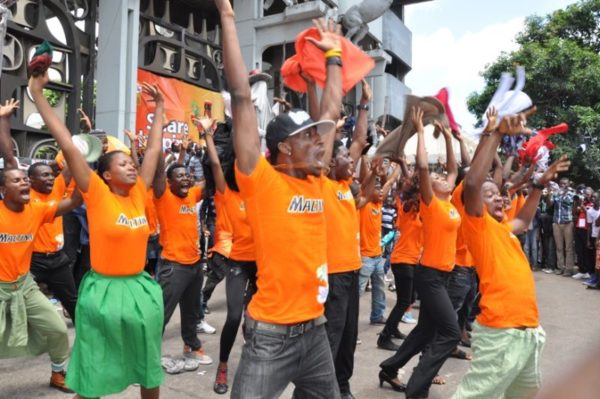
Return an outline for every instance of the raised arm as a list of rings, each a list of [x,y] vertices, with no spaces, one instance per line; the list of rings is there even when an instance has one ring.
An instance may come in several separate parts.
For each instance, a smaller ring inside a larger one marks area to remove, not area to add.
[[[394,184],[398,179],[400,175],[401,171],[400,167],[396,164],[391,164],[393,165],[393,169],[392,173],[388,176],[383,186],[382,191],[383,198],[386,198],[392,188]]]
[[[13,113],[19,106],[19,101],[13,99],[5,101],[4,105],[0,105],[0,153],[2,153],[4,158],[4,168],[14,168],[18,167],[18,162],[14,155],[13,150],[14,150],[10,132],[10,119]]]
[[[124,132],[129,139],[130,141],[130,146],[131,156],[137,169],[139,170],[140,165],[139,161],[138,150],[138,140],[134,133],[127,129],[124,129]]]
[[[185,157],[186,159],[187,150],[188,146],[192,143],[188,136],[184,136],[182,141],[179,146],[179,152],[178,157],[176,163],[186,166]]]
[[[438,127],[442,132],[444,137],[446,148],[446,166],[447,174],[446,181],[450,187],[455,187],[456,179],[458,175],[458,167],[454,153],[452,143],[453,137],[451,131],[447,128],[438,122],[436,122]]]
[[[372,97],[372,90],[364,78],[362,81],[362,93],[358,112],[358,116],[352,138],[352,143],[349,149],[350,156],[354,161],[356,163],[360,157],[364,149],[368,144],[367,140],[368,122],[368,106]]]
[[[553,163],[538,180],[533,183],[526,201],[519,213],[511,223],[511,229],[514,234],[519,234],[527,230],[536,212],[542,193],[542,188],[552,180],[557,177],[558,173],[569,170],[570,162],[565,154],[561,158]]]
[[[83,199],[79,190],[76,186],[71,196],[60,201],[58,205],[55,217],[62,216],[74,209],[78,207],[83,203]]]
[[[465,178],[463,197],[464,198],[465,210],[468,215],[481,217],[484,211],[483,202],[481,195],[481,189],[489,171],[498,147],[504,134],[526,134],[532,132],[525,127],[526,117],[535,111],[535,107],[531,112],[517,115],[505,117],[499,127],[494,129],[485,140],[480,141],[477,153]],[[493,108],[488,111],[487,117],[493,127],[496,123],[497,113]]]
[[[72,141],[71,134],[67,128],[54,112],[43,94],[43,90],[48,82],[48,72],[41,75],[29,77],[29,89],[38,110],[51,134],[61,149],[77,185],[81,191],[86,192],[88,191],[90,175],[92,172],[85,159]]]
[[[455,138],[456,138],[460,145],[461,163],[461,167],[466,167],[470,166],[471,162],[471,158],[469,154],[461,131],[457,131],[452,131],[453,134]]]
[[[335,122],[339,119],[342,102],[342,79],[341,56],[341,26],[336,24],[333,20],[318,19],[314,21],[320,35],[320,41],[310,37],[306,39],[316,46],[316,47],[325,52],[325,60],[327,71],[326,83],[320,105],[320,120],[332,120],[335,124],[326,132],[321,132],[323,138],[324,148],[323,165],[329,165],[331,160],[336,129]]]
[[[368,171],[366,171],[364,179],[361,183],[361,193],[356,203],[356,208],[360,209],[368,203],[371,196],[376,187],[376,181],[379,176],[384,176],[385,172],[383,166],[383,158],[378,158],[373,160]],[[364,164],[364,158],[363,161]]]
[[[311,118],[315,121],[320,120],[320,107],[318,95],[315,81],[312,78],[302,71],[301,70],[300,75],[305,81],[307,85],[308,109]]]
[[[231,94],[233,121],[235,126],[244,127],[236,130],[234,137],[234,144],[237,166],[243,174],[249,175],[254,171],[260,156],[260,142],[254,106],[252,102],[247,70],[241,52],[235,22],[235,17],[230,0],[214,0],[219,11],[223,38],[223,60],[225,75]]]
[[[226,182],[214,142],[214,128],[213,130],[214,120],[205,117],[203,118],[193,118],[194,123],[205,139],[206,143],[206,153],[210,162],[211,169],[216,188],[222,195],[225,191],[226,187]]]
[[[416,162],[415,164],[417,172],[419,175],[420,186],[419,184],[421,198],[426,205],[429,205],[434,195],[430,179],[429,172],[427,155],[424,140],[424,128],[422,119],[424,113],[419,107],[414,107],[411,111],[411,119],[417,133],[417,145]]]
[[[154,116],[149,135],[142,165],[139,173],[147,187],[151,187],[159,159],[162,155],[162,137],[164,106],[164,99],[157,86],[144,83],[142,85],[142,92],[148,95],[155,104]]]
[[[161,153],[160,157],[159,157],[155,173],[153,177],[152,186],[153,192],[155,198],[161,198],[164,193],[166,189],[166,181],[165,160],[165,156]]]

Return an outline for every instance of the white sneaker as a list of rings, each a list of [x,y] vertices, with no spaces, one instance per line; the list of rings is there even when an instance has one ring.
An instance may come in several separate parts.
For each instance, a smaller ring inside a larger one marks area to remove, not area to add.
[[[200,333],[209,334],[215,334],[217,329],[213,327],[204,320],[197,324],[196,332]]]
[[[205,353],[203,348],[198,349],[194,351],[186,345],[184,347],[183,355],[185,359],[192,359],[196,361],[200,365],[209,365],[213,363],[212,358]],[[185,361],[184,363],[184,369],[185,367]]]
[[[590,277],[588,273],[581,273],[579,272],[575,274],[571,277],[574,279],[580,280],[585,279],[589,279]]]
[[[552,274],[553,272],[553,270],[549,268],[545,268],[547,269],[542,269],[543,272],[548,274]]]

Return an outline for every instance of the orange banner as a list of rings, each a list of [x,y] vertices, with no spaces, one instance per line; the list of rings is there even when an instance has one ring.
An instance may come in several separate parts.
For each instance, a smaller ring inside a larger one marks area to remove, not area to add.
[[[136,130],[137,134],[148,135],[154,116],[155,105],[145,97],[141,95],[141,83],[146,82],[158,86],[165,100],[165,126],[163,130],[163,148],[169,148],[173,142],[181,142],[184,136],[188,136],[197,143],[201,143],[196,127],[191,123],[191,115],[201,116],[210,111],[212,117],[219,121],[224,120],[224,103],[220,92],[215,92],[188,84],[173,78],[163,77],[138,68]]]

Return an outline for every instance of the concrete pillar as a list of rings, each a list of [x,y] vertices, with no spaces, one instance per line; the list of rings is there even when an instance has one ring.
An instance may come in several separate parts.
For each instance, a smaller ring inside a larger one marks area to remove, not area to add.
[[[95,128],[106,130],[110,134],[116,136],[123,140],[123,128],[134,130],[135,124],[138,53],[139,14],[140,0],[101,0],[99,4],[99,35],[97,65],[97,92]]]

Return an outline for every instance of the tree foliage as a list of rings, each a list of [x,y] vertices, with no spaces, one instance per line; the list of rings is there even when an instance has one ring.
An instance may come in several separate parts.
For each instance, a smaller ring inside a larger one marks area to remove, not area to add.
[[[481,73],[486,83],[482,92],[471,94],[468,100],[468,109],[478,117],[482,116],[498,84],[502,73],[514,70],[517,65],[525,66],[527,74],[527,81],[524,90],[538,107],[538,112],[530,121],[530,125],[537,128],[548,127],[565,121],[572,127],[567,135],[554,136],[552,140],[557,146],[555,154],[568,154],[572,161],[571,177],[577,181],[600,189],[600,0],[584,0],[543,17],[531,16],[526,19],[524,30],[515,37],[520,49],[510,53],[503,53]],[[587,148],[582,151],[582,143]]]

